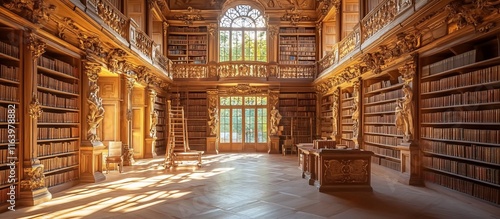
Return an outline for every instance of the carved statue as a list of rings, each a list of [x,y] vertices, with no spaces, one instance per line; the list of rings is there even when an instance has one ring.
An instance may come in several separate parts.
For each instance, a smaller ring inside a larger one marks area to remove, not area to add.
[[[158,123],[158,113],[155,109],[155,111],[153,111],[151,119],[150,136],[150,137],[155,138],[156,138],[157,130],[156,131],[156,126]]]
[[[359,131],[359,118],[360,114],[359,107],[359,99],[360,101],[359,92],[359,83],[357,80],[354,84],[353,99],[353,104],[352,108],[353,110],[352,117],[351,117],[353,121],[353,138],[352,138],[355,145],[355,149],[358,149],[359,147],[358,141]]]
[[[100,140],[99,139],[96,133],[96,131],[104,117],[104,108],[102,105],[102,98],[98,97],[99,87],[96,82],[91,84],[90,89],[90,93],[89,97],[87,101],[89,105],[89,112],[87,116],[87,122],[89,126],[88,129],[87,139],[92,143],[93,143]]]
[[[208,109],[209,111],[209,122],[208,122],[210,129],[210,133],[211,135],[215,135],[217,134],[218,126],[218,109],[217,107],[213,107]]]
[[[331,138],[334,139],[335,139],[335,137],[338,133],[338,120],[339,114],[338,116],[339,106],[339,91],[337,88],[333,94],[332,115],[332,134]]]
[[[270,125],[271,129],[270,134],[272,135],[276,135],[278,132],[278,126],[280,121],[282,117],[278,110],[277,110],[274,105],[273,108],[271,111],[271,120],[270,118],[271,127]]]
[[[413,92],[411,88],[408,84],[404,84],[403,89],[404,94],[403,98],[398,100],[397,105],[395,110],[396,112],[396,118],[395,123],[397,128],[403,132],[403,140],[406,142],[413,140],[414,129],[413,128],[413,114],[414,108],[412,100]]]

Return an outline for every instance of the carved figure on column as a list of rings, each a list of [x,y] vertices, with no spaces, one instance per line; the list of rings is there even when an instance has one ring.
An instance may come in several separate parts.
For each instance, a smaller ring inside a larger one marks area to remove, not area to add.
[[[102,98],[98,97],[99,87],[96,83],[92,83],[90,87],[90,92],[89,97],[87,101],[89,105],[89,113],[87,116],[87,121],[89,125],[88,131],[87,138],[91,143],[93,143],[100,140],[98,136],[97,135],[97,129],[99,126],[104,117],[104,108],[102,105]]]
[[[278,134],[278,130],[279,123],[282,117],[278,110],[274,105],[273,108],[271,111],[271,129],[270,133],[271,135],[275,135]]]
[[[44,169],[42,165],[37,165],[32,167],[24,168],[24,171],[26,175],[26,180],[22,180],[21,183],[21,189],[31,191],[36,190],[45,186],[45,181]]]
[[[334,140],[337,138],[335,137],[338,133],[338,120],[339,114],[338,116],[339,106],[339,91],[340,90],[336,89],[333,94],[332,98],[332,131],[331,138]]]
[[[154,138],[158,137],[155,135],[157,135],[157,131],[156,126],[158,123],[158,113],[155,109],[155,112],[154,110],[151,116],[152,117],[151,119],[150,136],[150,137]]]
[[[414,114],[413,93],[412,84],[413,78],[415,74],[415,66],[412,61],[399,69],[403,76],[404,84],[402,89],[403,93],[403,97],[397,101],[397,105],[395,109],[396,113],[396,117],[395,122],[397,128],[403,132],[403,141],[408,142],[414,139],[414,134],[413,122]]]
[[[359,135],[359,119],[360,113],[359,106],[360,96],[359,98],[360,93],[359,88],[359,81],[357,80],[353,82],[353,104],[352,108],[353,112],[351,117],[353,121],[353,136],[352,140],[353,140],[355,145],[355,149],[359,149],[358,137]]]
[[[208,123],[210,130],[210,135],[214,135],[213,136],[217,135],[219,118],[218,112],[217,101],[218,100],[217,96],[218,92],[214,91],[210,90],[212,91],[207,91],[208,97],[208,111],[209,119]]]

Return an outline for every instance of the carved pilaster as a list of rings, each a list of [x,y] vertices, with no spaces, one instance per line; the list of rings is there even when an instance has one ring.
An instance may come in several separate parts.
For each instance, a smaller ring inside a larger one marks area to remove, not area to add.
[[[338,133],[339,115],[339,101],[340,92],[338,88],[336,88],[333,93],[332,96],[332,131],[331,138],[336,141]]]
[[[279,95],[279,91],[275,90],[271,90],[273,91],[269,91],[268,95],[269,101],[269,105],[271,109],[270,114],[270,136],[274,136],[279,134],[279,124],[282,117],[278,109],[277,102],[278,104]]]
[[[99,87],[97,81],[99,76],[98,75],[101,69],[100,65],[95,63],[87,62],[84,67],[85,74],[87,75],[89,82],[89,95],[87,99],[89,110],[87,116],[87,122],[88,126],[87,133],[87,139],[93,144],[100,140],[97,134],[97,129],[101,122],[104,117],[104,108],[102,105],[102,99],[99,95]]]
[[[163,23],[162,21],[163,36],[166,37],[167,37],[169,24],[168,23],[164,21]]]
[[[414,120],[415,116],[414,101],[413,94],[414,96],[413,85],[413,80],[415,76],[416,67],[413,61],[407,63],[403,66],[398,69],[403,78],[404,82],[402,90],[404,96],[397,101],[397,105],[395,109],[396,114],[396,118],[395,123],[397,128],[403,132],[403,142],[411,142],[414,138]]]
[[[37,120],[38,120],[39,116],[40,118],[42,114],[41,104],[40,104],[37,96],[35,95],[37,94],[33,94],[33,98],[32,101],[29,106],[29,116],[34,119]]]
[[[273,39],[276,37],[279,31],[279,28],[275,25],[268,25],[268,33],[270,38]]]
[[[29,50],[31,51],[33,61],[37,61],[40,56],[45,52],[46,44],[37,38],[34,33],[29,33],[27,37],[28,37],[27,41]]]
[[[218,91],[216,90],[209,90],[208,92],[207,90],[208,102],[208,111],[209,119],[208,124],[210,131],[210,136],[217,136],[218,132],[219,115],[218,110]]]
[[[355,149],[359,149],[359,135],[360,131],[359,127],[360,123],[360,94],[361,96],[360,89],[360,81],[361,80],[357,79],[352,82],[353,84],[353,104],[352,108],[353,112],[351,117],[353,121],[353,136],[352,141],[353,139]]]
[[[157,96],[157,92],[155,90],[151,89],[149,93],[150,102],[149,103],[151,112],[150,113],[150,129],[149,136],[156,139],[157,129],[156,131],[156,126],[158,123],[158,113],[154,108],[155,100]]]
[[[126,75],[125,84],[126,82],[126,103],[127,109],[126,113],[127,125],[126,136],[128,145],[123,145],[123,149],[124,165],[128,166],[132,165],[135,161],[133,157],[132,133],[132,99],[132,93],[135,82],[136,82],[135,75]]]
[[[217,24],[211,23],[210,25],[209,23],[208,30],[208,31],[211,37],[214,37],[215,35],[215,33],[217,29]]]

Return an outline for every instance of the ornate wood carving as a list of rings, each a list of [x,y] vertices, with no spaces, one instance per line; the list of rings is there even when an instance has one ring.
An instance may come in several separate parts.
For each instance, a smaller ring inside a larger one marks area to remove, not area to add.
[[[212,23],[208,25],[208,31],[210,35],[210,36],[214,37],[215,35],[215,33],[217,29],[217,24],[213,23]]]
[[[353,31],[342,40],[339,43],[339,60],[344,58],[345,57],[356,48],[360,46],[361,44],[361,31],[358,24],[353,29]]]
[[[267,27],[268,33],[270,37],[270,38],[274,39],[277,35],[279,31],[278,27],[275,25],[268,25]]]
[[[368,168],[369,164],[367,160],[356,159],[352,160],[348,159],[341,159],[337,160],[324,160],[323,165],[325,169],[324,174],[325,182],[330,184],[341,183],[367,183],[369,179],[369,174],[370,172]]]
[[[34,166],[26,168],[24,168],[24,172],[27,179],[23,179],[20,184],[22,190],[29,191],[37,190],[37,189],[45,187],[45,180],[44,169],[43,165],[34,165]]]
[[[111,49],[107,55],[107,67],[111,72],[118,73],[126,73],[131,68],[131,64],[126,61],[125,58],[127,54],[124,50],[117,48],[114,49]]]
[[[351,117],[353,121],[353,134],[352,141],[353,139],[355,149],[359,149],[359,134],[360,130],[359,129],[360,109],[360,94],[361,96],[360,89],[360,83],[359,79],[357,79],[353,81],[353,104],[352,108],[353,112]]]
[[[56,6],[52,4],[48,4],[46,0],[12,0],[8,1],[3,1],[3,6],[12,11],[17,12],[21,16],[25,18],[35,24],[40,24],[49,21],[51,15],[55,10]]]
[[[278,134],[279,128],[278,129],[280,121],[282,118],[281,114],[280,114],[278,109],[276,109],[276,106],[272,106],[272,110],[270,112],[270,135],[273,136]]]
[[[296,25],[300,22],[303,21],[308,21],[312,19],[310,17],[306,15],[302,15],[300,11],[296,8],[298,7],[292,7],[291,9],[287,10],[286,11],[286,12],[281,18],[282,21],[290,21],[290,24],[295,26]]]
[[[173,77],[176,78],[207,78],[207,66],[203,65],[189,65],[177,64],[179,65],[174,65],[173,70]]]
[[[192,7],[188,7],[186,12],[184,14],[178,15],[174,15],[174,17],[175,19],[183,21],[185,25],[192,25],[194,21],[200,21],[205,19],[200,15],[201,10],[197,9],[193,9]]]
[[[364,67],[358,64],[355,65],[351,66],[349,66],[346,68],[341,72],[333,77],[329,78],[327,81],[317,85],[316,89],[318,93],[325,93],[335,87],[351,80],[360,76],[368,70]]]
[[[156,91],[151,89],[149,93],[150,101],[150,103],[149,104],[152,110],[152,111],[150,114],[150,118],[151,120],[149,133],[150,137],[155,138],[157,137],[157,131],[156,126],[158,123],[158,112],[155,110],[154,109],[155,100],[157,96],[157,92]]]
[[[218,91],[216,90],[209,90],[208,92],[207,90],[208,100],[208,114],[209,116],[208,125],[210,129],[210,135],[212,136],[216,136],[218,131],[218,124],[219,120],[218,109]]]
[[[128,22],[128,18],[124,15],[116,8],[110,3],[108,1],[104,0],[97,0],[97,10],[98,14],[103,21],[112,29],[118,33],[121,36],[125,38],[127,37],[128,28],[127,27]]]
[[[395,109],[395,113],[396,117],[395,122],[397,128],[403,132],[403,141],[408,142],[414,140],[414,122],[415,112],[413,96],[413,80],[415,76],[416,72],[416,68],[415,63],[412,61],[407,63],[403,66],[399,68],[399,71],[403,77],[404,83],[402,90],[404,95],[402,98],[397,101],[397,105]]]
[[[102,104],[102,99],[99,95],[99,87],[97,81],[99,76],[98,75],[102,67],[98,64],[89,62],[86,62],[84,66],[84,70],[89,80],[89,95],[87,101],[89,107],[89,111],[87,117],[88,128],[87,131],[87,138],[92,144],[100,140],[97,134],[97,129],[104,117],[104,108]]]
[[[27,38],[28,47],[31,52],[33,61],[37,61],[40,56],[45,52],[46,44],[37,38],[34,33],[28,33]]]
[[[29,106],[29,110],[28,112],[30,117],[36,120],[41,117],[42,113],[43,112],[41,108],[41,104],[40,104],[37,96],[34,92],[33,94],[32,101]]]
[[[369,71],[370,69],[374,74],[378,74],[381,73],[382,69],[380,68],[386,63],[382,54],[378,52],[374,52],[376,53],[368,53],[363,56],[362,60],[365,64]]]
[[[458,30],[468,25],[472,25],[476,27],[480,26],[484,21],[484,18],[489,15],[496,12],[497,14],[500,9],[500,1],[496,0],[479,0],[475,1],[465,0],[455,0],[446,5],[445,9],[448,13],[447,18],[449,23],[456,23]]]
[[[333,93],[332,98],[332,132],[331,137],[332,139],[336,139],[335,136],[337,136],[338,132],[338,127],[339,109],[339,98],[340,92],[338,88],[336,88]]]
[[[77,33],[79,32],[79,28],[77,27],[75,23],[72,19],[68,17],[65,17],[61,20],[56,21],[57,25],[57,33],[58,37],[62,39],[66,39],[66,33],[65,35],[66,30],[70,29],[73,33]]]
[[[229,94],[255,94],[262,93],[262,90],[258,88],[253,87],[248,84],[239,84],[231,88],[226,92]]]
[[[92,54],[100,58],[103,58],[105,54],[104,49],[101,43],[101,40],[96,36],[88,36],[88,35],[84,33],[80,33],[78,34],[79,44],[79,48],[83,50],[88,54]]]

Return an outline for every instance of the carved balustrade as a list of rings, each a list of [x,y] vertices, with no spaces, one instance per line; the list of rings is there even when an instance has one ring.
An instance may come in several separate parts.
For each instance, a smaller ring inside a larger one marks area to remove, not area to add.
[[[345,57],[350,53],[354,51],[355,49],[360,47],[361,43],[361,31],[359,23],[355,26],[354,25],[353,31],[338,43],[339,53],[339,61],[343,59]]]
[[[132,47],[132,48],[136,48],[137,51],[141,53],[149,59],[153,59],[152,55],[153,53],[153,48],[155,47],[154,42],[148,35],[138,28],[138,27],[135,23],[135,22],[130,21],[130,35],[129,42],[131,43]]]
[[[279,65],[278,68],[278,73],[277,78],[282,78],[287,79],[285,78],[305,79],[314,79],[316,76],[316,66],[314,65]]]
[[[173,65],[173,71],[172,69],[173,78],[208,78],[208,69],[207,65],[191,64],[175,64],[177,65]]]
[[[94,7],[97,14],[102,20],[105,24],[125,39],[128,39],[127,32],[130,19],[120,12],[116,7],[106,0],[89,0],[85,2],[87,7]]]
[[[219,65],[218,70],[218,74],[220,78],[226,78],[243,77],[266,78],[268,77],[268,68],[267,63],[250,63],[246,62],[244,63],[223,63]]]

